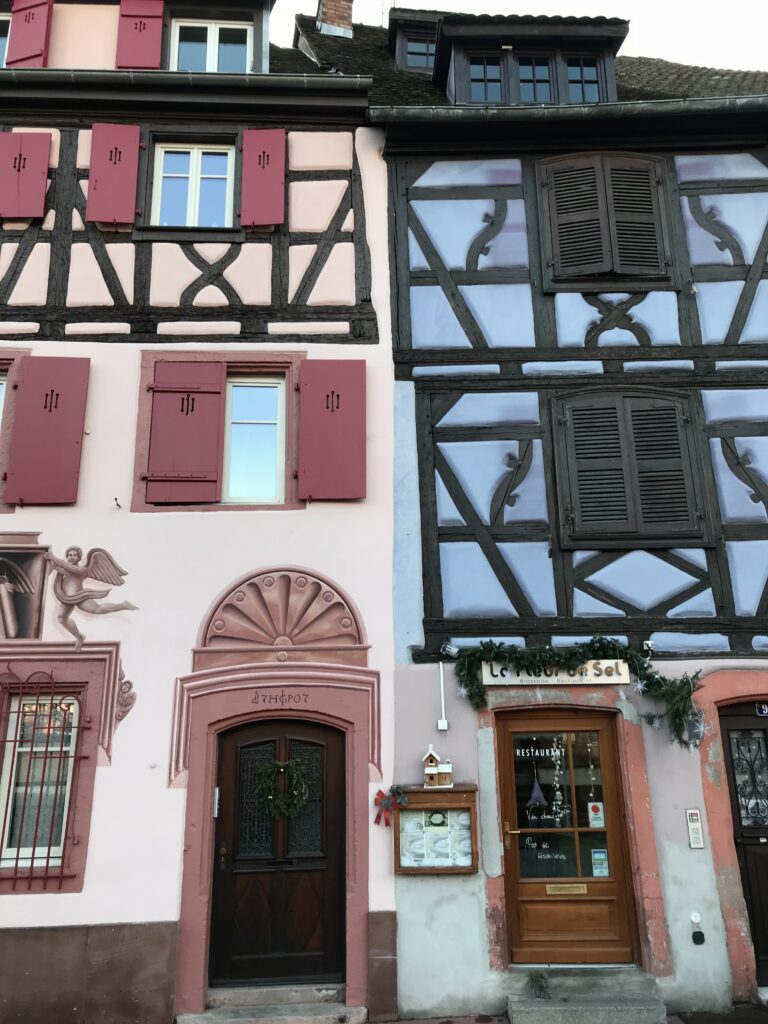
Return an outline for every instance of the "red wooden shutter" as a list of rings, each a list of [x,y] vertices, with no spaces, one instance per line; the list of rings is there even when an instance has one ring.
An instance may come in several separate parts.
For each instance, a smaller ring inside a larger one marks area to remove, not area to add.
[[[70,504],[76,502],[78,486],[90,360],[83,358],[25,356],[21,358],[3,500],[9,503],[38,504]]]
[[[155,366],[146,494],[146,502],[189,504],[215,502],[221,498],[224,437],[224,420],[226,389],[226,364],[218,362],[190,362],[158,361]]]
[[[0,216],[8,218],[35,218],[44,216],[50,149],[52,137],[49,133],[6,133],[0,133]]]
[[[121,0],[117,46],[116,65],[117,69],[159,69],[161,65],[163,19],[164,7],[164,0]]]
[[[39,68],[47,65],[49,43],[53,6],[53,0],[14,0],[13,5],[9,41],[5,64],[9,68]]]
[[[285,165],[286,133],[284,129],[267,129],[263,130],[247,130],[243,131],[241,226],[248,227],[284,224],[285,218]]]
[[[93,125],[93,132],[86,220],[111,223],[129,224],[134,222],[139,159],[140,129],[138,125],[122,125],[99,123]]]
[[[366,415],[365,360],[307,360],[300,365],[300,383],[298,497],[305,499],[353,499],[366,497]]]

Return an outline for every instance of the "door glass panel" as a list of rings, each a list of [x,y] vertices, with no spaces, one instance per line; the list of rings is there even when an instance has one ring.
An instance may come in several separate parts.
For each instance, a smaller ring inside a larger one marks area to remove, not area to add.
[[[306,804],[296,816],[288,819],[288,856],[307,855],[323,856],[323,791],[324,765],[323,748],[317,745],[291,741],[290,756],[303,764],[307,775],[309,794]]]
[[[597,878],[610,876],[610,868],[608,856],[608,839],[606,831],[592,831],[587,833],[579,833],[581,871],[582,877],[592,877]]]
[[[236,857],[244,858],[265,857],[273,857],[274,843],[274,819],[258,801],[256,787],[260,769],[265,765],[276,760],[276,743],[272,741],[242,748],[239,753],[238,778],[238,810],[236,830]]]
[[[568,764],[566,735],[561,733],[516,734],[514,745],[514,760],[518,827],[522,829],[543,828],[550,829],[569,828],[572,824],[572,813],[570,793],[570,774]]]
[[[520,877],[525,879],[540,878],[569,878],[578,876],[574,835],[570,833],[560,834],[548,831],[546,832],[530,832],[519,836]]]
[[[581,732],[571,734],[573,767],[576,797],[576,825],[581,828],[599,827],[605,825],[600,758],[599,737],[597,732]]]
[[[765,729],[735,729],[729,731],[729,736],[734,778],[738,802],[739,813],[742,826],[751,827],[768,827],[768,747]]]

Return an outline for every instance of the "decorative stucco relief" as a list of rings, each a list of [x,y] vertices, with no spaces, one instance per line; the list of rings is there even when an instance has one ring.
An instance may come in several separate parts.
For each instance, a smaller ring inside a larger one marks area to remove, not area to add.
[[[49,553],[44,556],[54,569],[54,595],[59,603],[58,622],[75,637],[75,649],[77,653],[81,650],[85,637],[71,620],[71,616],[76,609],[94,615],[101,615],[124,610],[137,610],[136,606],[126,601],[115,603],[100,603],[108,594],[112,587],[123,585],[126,574],[105,549],[95,548],[89,551],[84,565],[80,565],[83,553],[79,547],[74,546],[67,549],[64,559],[59,559]],[[91,590],[82,586],[87,578],[110,585],[105,590]]]

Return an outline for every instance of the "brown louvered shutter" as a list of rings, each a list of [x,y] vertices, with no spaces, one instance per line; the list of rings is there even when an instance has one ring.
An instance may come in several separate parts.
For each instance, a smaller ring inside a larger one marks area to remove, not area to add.
[[[687,404],[682,400],[634,396],[626,400],[628,426],[631,437],[632,471],[638,528],[645,537],[670,537],[694,535],[702,531],[703,517],[697,508],[691,469],[693,461],[689,447],[686,427],[690,420]]]
[[[556,424],[561,441],[556,450],[563,547],[586,547],[596,544],[612,547],[633,547],[691,540],[706,542],[706,521],[695,491],[694,468],[699,463],[693,447],[688,402],[682,397],[647,394],[620,394],[610,393],[580,395],[562,399],[555,403]]]
[[[615,535],[634,534],[636,529],[627,459],[627,436],[620,395],[609,395],[566,399],[557,404],[558,425],[564,436],[564,445],[558,448],[558,479],[567,483],[562,496],[562,519],[565,537],[569,540],[597,540],[609,534]]]
[[[621,156],[604,157],[606,188],[610,218],[613,259],[613,269],[616,274],[655,277],[664,276],[668,273],[662,221],[661,169],[656,162],[647,159]]]
[[[549,161],[541,165],[541,182],[545,191],[546,201],[543,207],[545,222],[543,229],[550,239],[550,257],[548,261],[552,277],[557,280],[609,273],[612,269],[610,232],[601,156],[585,156],[565,160]]]
[[[226,363],[205,361],[193,362],[164,360],[155,364],[148,461],[146,499],[148,503],[191,504],[217,502],[221,496],[224,440],[224,423],[226,388]]]

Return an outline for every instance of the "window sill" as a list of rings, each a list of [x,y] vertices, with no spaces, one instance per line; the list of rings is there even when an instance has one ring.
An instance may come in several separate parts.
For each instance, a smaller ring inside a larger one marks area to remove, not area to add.
[[[302,510],[306,508],[307,502],[298,500],[275,504],[244,504],[228,503],[192,504],[150,504],[145,502],[135,503],[131,510],[133,512],[185,513],[190,512],[218,512],[289,511]]]
[[[169,227],[155,225],[135,226],[132,233],[132,239],[140,241],[193,242],[244,242],[246,235],[245,229],[238,227],[229,228]]]
[[[638,293],[656,291],[681,291],[681,286],[678,281],[667,278],[650,278],[612,277],[597,278],[567,281],[544,282],[542,291],[547,294],[556,294],[560,292],[573,292],[597,294],[622,293]]]

